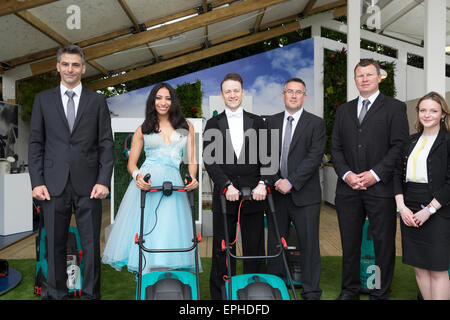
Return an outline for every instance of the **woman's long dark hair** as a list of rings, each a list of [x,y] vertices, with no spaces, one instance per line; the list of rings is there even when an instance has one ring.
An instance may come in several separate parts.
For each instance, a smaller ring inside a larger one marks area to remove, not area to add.
[[[181,110],[180,103],[172,86],[167,83],[157,83],[152,89],[148,97],[146,104],[145,120],[142,125],[142,134],[158,133],[160,132],[158,114],[155,108],[155,101],[157,92],[162,88],[165,88],[169,91],[171,99],[171,105],[169,109],[169,120],[172,126],[175,130],[180,129],[184,129],[189,130],[187,122]]]

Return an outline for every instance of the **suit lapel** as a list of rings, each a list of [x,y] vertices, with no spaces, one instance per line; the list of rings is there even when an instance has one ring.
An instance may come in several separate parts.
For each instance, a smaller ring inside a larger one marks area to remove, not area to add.
[[[418,140],[420,136],[420,134],[414,134],[412,137],[411,142],[410,140],[409,148],[407,154],[409,156],[417,143]]]
[[[284,112],[282,112],[273,116],[273,128],[276,130],[278,130],[279,146],[278,151],[279,157],[281,157],[282,143],[283,133],[284,135],[283,128],[284,116]]]
[[[433,153],[438,147],[439,146],[445,141],[445,130],[441,129],[439,132],[437,137],[433,144],[431,149],[430,150],[429,155]]]
[[[250,117],[246,111],[244,111],[243,114],[244,134],[248,129],[253,128],[253,119]]]
[[[54,98],[55,107],[63,123],[69,132],[71,132],[70,131],[66,115],[64,109],[62,101],[61,92],[60,86],[57,86],[54,90],[55,100]]]
[[[76,116],[73,127],[72,132],[74,132],[77,126],[80,121],[82,115],[85,110],[88,103],[89,98],[87,93],[85,89],[83,87],[81,94],[77,111]]]
[[[362,124],[366,121],[381,108],[383,104],[382,103],[384,99],[384,96],[380,93],[374,102],[372,106],[371,105],[366,115],[363,120]]]
[[[354,122],[357,127],[359,126],[359,122],[357,113],[358,99],[360,98],[356,98],[350,102],[350,106],[349,111],[350,113],[349,118]]]
[[[304,132],[309,123],[308,119],[310,118],[310,114],[304,110],[303,111],[296,126],[291,142],[289,150],[289,155],[295,145]]]
[[[428,155],[428,156],[432,154],[441,144],[445,142],[445,130],[441,129],[438,134],[432,146]],[[421,133],[417,133],[411,136],[411,138],[407,154],[409,156],[415,147],[421,135]]]
[[[237,158],[233,147],[229,130],[229,126],[225,111],[223,112],[217,116],[218,118],[217,122],[218,124],[219,130],[221,131],[224,138],[224,142],[226,153],[227,154],[233,154],[234,156],[235,162]]]
[[[253,120],[248,114],[245,110],[243,113],[243,130],[244,135],[243,138],[243,142],[240,153],[239,155],[236,155],[237,159],[241,159],[241,156],[245,156],[248,150],[250,150],[249,145],[249,139],[248,135],[246,135],[247,130],[252,129],[253,127]],[[243,159],[237,163],[241,163]]]

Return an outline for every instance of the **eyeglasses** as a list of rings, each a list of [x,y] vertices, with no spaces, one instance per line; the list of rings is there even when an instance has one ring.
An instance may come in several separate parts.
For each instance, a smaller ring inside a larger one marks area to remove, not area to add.
[[[287,89],[289,90],[285,90],[285,94],[286,93],[290,95],[300,95],[300,96],[304,94],[306,94],[306,92],[301,90],[297,90],[295,91],[291,89]]]

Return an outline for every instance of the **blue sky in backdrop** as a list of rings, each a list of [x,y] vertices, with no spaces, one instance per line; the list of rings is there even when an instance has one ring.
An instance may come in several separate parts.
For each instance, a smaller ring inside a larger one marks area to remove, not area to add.
[[[194,82],[201,79],[203,95],[202,108],[204,117],[209,118],[209,96],[220,96],[220,83],[225,75],[230,72],[236,72],[243,76],[245,95],[253,96],[253,107],[252,112],[261,115],[272,115],[285,109],[281,95],[284,81],[293,77],[299,77],[305,81],[307,88],[307,98],[304,104],[306,108],[314,102],[314,43],[312,38],[293,44],[255,55],[196,72],[166,81],[174,87],[187,82]],[[145,103],[152,86],[149,86],[107,99],[110,110],[120,117],[144,117]]]

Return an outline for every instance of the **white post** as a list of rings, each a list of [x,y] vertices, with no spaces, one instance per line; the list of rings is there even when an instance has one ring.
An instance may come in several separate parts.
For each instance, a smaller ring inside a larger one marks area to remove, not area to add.
[[[407,90],[407,49],[402,46],[398,47],[398,58],[396,67],[397,71],[395,74],[396,75],[395,80],[395,85],[397,92],[396,98],[402,101],[408,101]]]
[[[33,75],[30,68],[28,64],[26,64],[14,68],[10,70],[5,71],[2,76],[3,82],[2,80],[3,98],[4,101],[12,100],[16,100],[16,90],[15,81],[29,77]]]
[[[360,29],[360,17],[361,5],[360,0],[347,0],[347,23],[348,27],[347,38],[347,49],[348,47],[347,56],[347,102],[357,97],[359,94],[354,82],[354,69],[357,64],[360,60],[360,38],[361,34]]]
[[[323,82],[324,76],[323,70],[324,72],[324,51],[323,38],[318,36],[313,37],[314,41],[314,61],[317,63],[314,63],[314,104],[312,112],[316,115],[323,118],[324,110],[324,86]]]
[[[15,84],[16,80],[14,77],[10,76],[5,72],[3,75],[2,79],[2,83],[3,101],[7,102],[13,100],[15,104],[16,96],[16,89]]]
[[[439,93],[445,97],[446,91],[445,70],[446,58],[445,60],[446,30],[446,0],[425,0],[425,10],[426,14],[425,19],[424,44],[425,50],[424,60],[425,74],[425,80],[426,92],[435,91]]]

